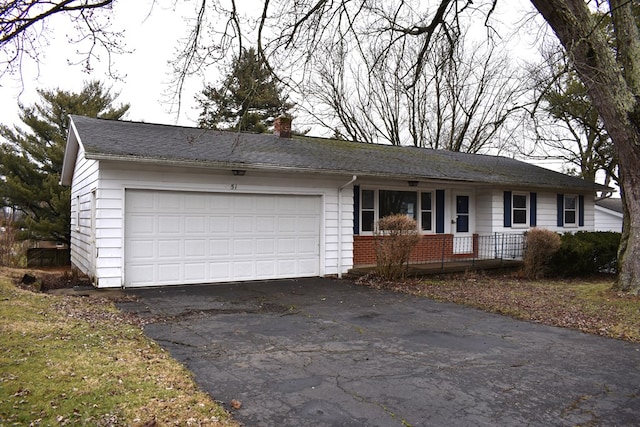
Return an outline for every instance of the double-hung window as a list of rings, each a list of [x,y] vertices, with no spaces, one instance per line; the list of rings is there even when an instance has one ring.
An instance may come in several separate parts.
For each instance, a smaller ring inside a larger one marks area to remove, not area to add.
[[[424,231],[433,231],[433,196],[431,192],[422,192],[420,199],[420,211],[421,229]]]
[[[374,190],[362,190],[361,195],[361,230],[364,232],[372,232],[374,228],[375,216],[375,194]]]
[[[527,194],[512,193],[512,226],[528,226],[528,211]]]
[[[578,205],[577,196],[573,195],[564,195],[564,210],[563,214],[564,220],[564,226],[577,226],[577,215]]]

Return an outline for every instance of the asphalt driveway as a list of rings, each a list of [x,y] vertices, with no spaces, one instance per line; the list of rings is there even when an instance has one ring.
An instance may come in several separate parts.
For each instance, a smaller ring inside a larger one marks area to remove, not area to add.
[[[198,385],[228,407],[232,398],[243,402],[233,417],[248,426],[466,426],[506,425],[553,426],[596,425],[640,425],[640,345],[521,321],[447,303],[356,286],[347,281],[324,279],[296,280],[130,290],[141,302],[120,304],[121,309],[159,318],[144,331],[193,372]]]

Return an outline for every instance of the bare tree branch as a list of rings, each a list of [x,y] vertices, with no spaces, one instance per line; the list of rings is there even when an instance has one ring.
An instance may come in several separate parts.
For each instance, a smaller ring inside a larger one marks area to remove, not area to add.
[[[69,42],[81,45],[85,42],[90,46],[86,51],[77,53],[83,58],[86,70],[90,70],[93,62],[98,56],[98,50],[107,52],[109,60],[109,71],[112,72],[112,53],[123,53],[121,33],[109,31],[110,21],[104,18],[109,14],[114,0],[71,0],[53,1],[39,0],[35,1],[23,0],[4,2],[0,8],[0,55],[0,77],[6,73],[21,72],[23,61],[26,57],[32,58],[37,62],[43,50],[43,46],[50,34],[48,23],[54,16],[65,16],[69,18],[77,31],[77,35],[71,36]]]

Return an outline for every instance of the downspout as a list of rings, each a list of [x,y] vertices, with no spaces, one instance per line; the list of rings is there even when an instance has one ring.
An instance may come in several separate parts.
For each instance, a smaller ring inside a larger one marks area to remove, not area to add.
[[[341,279],[342,277],[342,234],[342,190],[346,187],[354,183],[358,179],[357,175],[353,175],[352,179],[348,182],[342,185],[338,189],[338,278]],[[354,215],[356,214],[354,211]]]

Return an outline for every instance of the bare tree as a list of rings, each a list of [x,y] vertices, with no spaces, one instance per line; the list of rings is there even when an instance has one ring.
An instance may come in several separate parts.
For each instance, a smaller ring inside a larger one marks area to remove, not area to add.
[[[283,0],[263,0],[258,16],[244,21],[236,8],[237,0],[198,0],[197,16],[183,52],[175,63],[177,72],[177,89],[190,74],[232,47],[239,47],[252,31],[256,33],[258,51],[275,70],[286,63],[293,76],[309,71],[313,53],[324,46],[335,45],[343,40],[358,45],[363,35],[375,37],[377,52],[394,51],[413,39],[417,48],[404,77],[408,87],[415,85],[422,77],[437,35],[449,38],[460,32],[461,23],[467,16],[484,20],[490,32],[492,15],[498,0],[477,3],[470,0],[441,0],[427,4],[418,0],[364,0],[357,2],[346,0],[298,0],[294,2]],[[614,145],[615,154],[619,160],[619,177],[625,214],[619,260],[620,264],[617,289],[640,295],[640,176],[637,172],[640,168],[640,35],[632,9],[639,6],[635,0],[613,0],[594,2],[586,0],[531,0],[532,4],[553,30],[571,59],[571,63],[597,110]],[[593,13],[594,6],[611,17],[616,51],[612,52],[606,36]],[[9,2],[0,9],[4,22],[15,16],[6,12],[17,5],[27,5],[33,2]],[[12,34],[5,25],[1,34]],[[210,33],[206,27],[207,23],[212,24]],[[211,19],[211,14],[217,14],[217,18]]]
[[[382,141],[396,145],[408,145],[477,153],[488,150],[507,141],[500,137],[508,117],[518,109],[517,101],[522,92],[518,72],[511,67],[505,53],[499,53],[500,46],[492,44],[468,43],[462,33],[448,38],[442,36],[434,43],[420,78],[413,82],[411,75],[412,61],[418,53],[419,46],[411,38],[401,46],[389,47],[383,43],[383,51],[378,51],[375,40],[367,44],[367,35],[359,36],[360,44],[350,46],[343,40],[338,45],[326,47],[314,53],[314,73],[309,76],[307,103],[309,113],[326,127],[335,129],[337,136],[363,142]]]
[[[58,1],[36,0],[13,0],[0,4],[0,78],[6,73],[20,73],[25,59],[29,58],[37,62],[46,49],[46,44],[51,32],[51,22],[53,17],[66,16],[76,32],[69,35],[69,42],[83,45],[78,53],[87,69],[90,69],[99,52],[105,52],[111,60],[111,54],[123,52],[121,32],[110,31],[110,12],[114,0],[64,0]]]
[[[533,4],[553,29],[571,59],[572,64],[604,123],[606,129],[612,140],[619,165],[619,182],[621,189],[624,213],[623,233],[619,254],[620,271],[616,284],[617,289],[640,295],[640,175],[637,171],[640,167],[640,32],[634,18],[633,8],[634,2],[626,0],[610,0],[600,5],[607,8],[602,12],[610,14],[613,23],[616,52],[612,52],[605,34],[588,4],[581,0],[532,0]]]
[[[604,173],[604,184],[618,183],[617,164],[614,154],[613,144],[597,111],[587,94],[586,88],[579,79],[569,63],[564,51],[556,43],[543,49],[543,63],[530,69],[534,91],[535,107],[531,112],[534,123],[537,143],[532,157],[561,159],[568,168],[567,172],[576,174],[587,180],[596,182],[597,173]]]
[[[425,64],[423,74],[413,87],[409,95],[410,102],[411,132],[414,145],[454,151],[461,151],[474,153],[485,152],[491,149],[501,149],[506,145],[513,143],[506,127],[509,117],[520,108],[519,102],[524,88],[521,83],[520,73],[511,66],[507,55],[501,46],[490,42],[485,44],[477,42],[468,43],[463,39],[451,46],[436,46],[432,51],[436,57]]]

